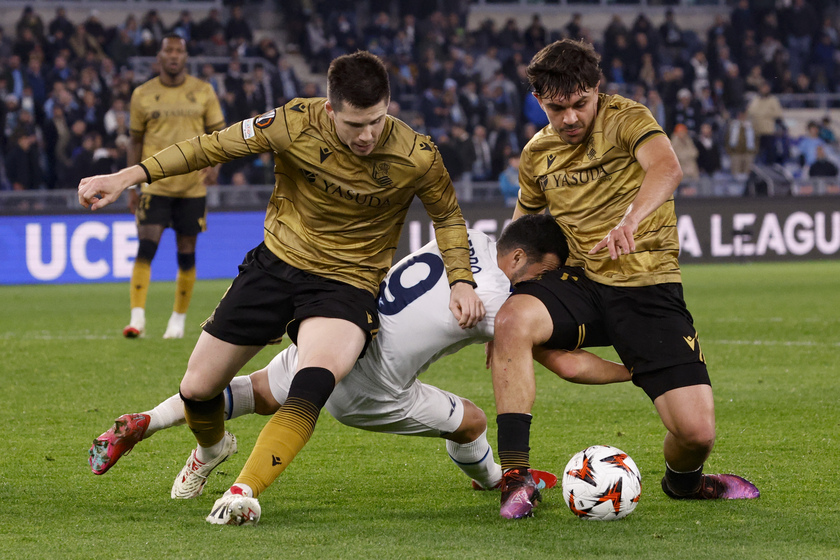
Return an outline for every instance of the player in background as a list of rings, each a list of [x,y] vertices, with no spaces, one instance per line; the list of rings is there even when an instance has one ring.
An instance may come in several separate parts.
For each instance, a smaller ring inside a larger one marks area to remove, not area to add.
[[[210,167],[204,172],[195,171],[184,175],[164,178],[151,184],[141,182],[129,190],[129,209],[136,217],[139,245],[130,283],[131,322],[122,330],[126,338],[144,337],[146,324],[145,307],[151,276],[151,267],[164,229],[170,227],[175,231],[178,266],[174,306],[163,338],[183,338],[186,316],[196,278],[195,262],[197,235],[206,228],[206,182],[215,182],[216,170]],[[163,38],[157,58],[161,73],[135,89],[130,102],[130,140],[126,163],[130,166],[177,142],[224,128],[225,122],[218,98],[210,85],[188,74],[186,64],[188,56],[185,41],[177,35],[171,34]]]
[[[560,228],[548,215],[533,215],[509,224],[495,244],[483,233],[469,230],[472,268],[487,315],[473,329],[462,330],[447,311],[448,293],[442,258],[434,241],[398,262],[385,277],[379,299],[380,332],[366,353],[336,388],[324,407],[339,421],[351,427],[386,433],[445,438],[448,453],[457,466],[474,481],[475,488],[496,488],[503,477],[486,437],[487,422],[484,412],[468,400],[417,380],[430,364],[466,346],[492,340],[494,315],[511,292],[511,285],[556,267],[569,253]],[[295,345],[280,352],[266,367],[248,376],[236,376],[225,391],[227,418],[234,418],[248,413],[272,414],[286,399],[298,356]],[[95,440],[90,452],[93,473],[102,475],[138,442],[157,431],[184,423],[183,404],[176,394],[148,412],[120,416],[114,426]],[[580,350],[574,352],[547,351],[539,360],[562,377],[578,383],[606,383],[630,380],[626,368]],[[248,509],[229,507],[226,495],[207,520],[214,523],[256,522],[229,513]],[[549,488],[557,481],[551,474],[531,470],[535,478]]]
[[[679,246],[673,195],[683,174],[666,135],[645,107],[620,96],[598,94],[601,73],[598,55],[589,43],[565,40],[547,46],[534,56],[526,71],[533,93],[550,121],[523,149],[520,168],[520,192],[513,218],[548,210],[565,232],[571,250],[567,266],[544,274],[540,279],[519,284],[497,315],[493,355],[491,359],[498,427],[498,451],[504,474],[500,514],[508,519],[531,516],[536,488],[528,472],[531,410],[536,394],[532,356],[534,346],[563,349],[612,345],[633,376],[631,380],[651,398],[667,430],[664,443],[665,473],[661,486],[669,497],[690,499],[755,498],[759,491],[745,479],[732,475],[704,475],[702,469],[715,441],[715,417],[711,383],[691,315],[684,302],[678,258]]]
[[[113,202],[126,187],[144,180],[150,183],[255,153],[274,152],[276,184],[266,212],[263,242],[246,255],[239,272],[213,313],[205,322],[179,387],[187,422],[198,443],[172,485],[172,499],[197,497],[209,472],[237,451],[236,438],[225,429],[223,392],[240,369],[266,345],[279,342],[286,333],[298,347],[298,365],[285,403],[264,427],[238,480],[259,493],[280,474],[311,437],[320,411],[336,385],[348,373],[378,330],[376,293],[391,264],[406,214],[416,195],[433,221],[450,288],[449,308],[462,328],[471,328],[484,317],[484,306],[475,292],[465,223],[456,199],[454,186],[433,143],[387,113],[390,96],[388,73],[380,58],[361,51],[335,59],[328,70],[327,98],[294,99],[282,107],[235,124],[222,131],[181,142],[115,174],[84,178],[79,185],[79,203],[94,210]]]

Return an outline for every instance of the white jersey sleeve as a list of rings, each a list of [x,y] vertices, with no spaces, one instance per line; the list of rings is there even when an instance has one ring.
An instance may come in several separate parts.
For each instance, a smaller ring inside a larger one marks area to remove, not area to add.
[[[417,376],[428,368],[431,363],[468,345],[492,340],[496,313],[510,294],[510,282],[497,265],[495,244],[483,233],[469,229],[471,269],[477,284],[476,292],[484,304],[487,313],[484,319],[472,329],[462,329],[449,309],[450,291],[441,255],[434,240],[392,267],[382,284],[378,304],[380,323],[379,333],[351,374],[359,382],[396,394],[412,384]]]

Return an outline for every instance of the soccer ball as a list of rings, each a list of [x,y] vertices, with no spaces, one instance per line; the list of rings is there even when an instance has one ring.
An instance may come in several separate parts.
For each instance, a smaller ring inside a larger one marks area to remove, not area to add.
[[[623,518],[634,510],[641,496],[641,475],[634,461],[624,452],[612,446],[595,445],[581,451],[574,455],[565,467],[562,482],[562,486],[564,499],[572,512],[579,517],[592,520],[611,520]]]

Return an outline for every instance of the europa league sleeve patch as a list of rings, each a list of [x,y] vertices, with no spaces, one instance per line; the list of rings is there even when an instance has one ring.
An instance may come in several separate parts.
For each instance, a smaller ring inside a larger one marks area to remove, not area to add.
[[[272,110],[259,116],[254,120],[254,124],[256,128],[263,129],[267,128],[274,122],[276,114],[276,110]]]

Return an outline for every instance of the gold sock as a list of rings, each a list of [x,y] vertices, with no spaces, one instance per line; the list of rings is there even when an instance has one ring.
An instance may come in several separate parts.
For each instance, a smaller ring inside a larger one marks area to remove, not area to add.
[[[308,400],[291,396],[274,415],[261,432],[251,453],[236,482],[246,484],[251,487],[255,498],[268,487],[283,471],[310,439],[321,408]]]
[[[210,447],[221,441],[224,436],[224,397],[221,393],[209,401],[195,401],[181,397],[184,404],[185,421],[190,428],[199,444],[203,447]]]
[[[131,308],[145,308],[148,291],[150,283],[151,269],[151,262],[143,260],[135,260],[130,283],[130,304]]]
[[[196,279],[196,269],[194,267],[187,270],[178,269],[176,280],[176,291],[173,310],[178,313],[185,314],[188,310]]]

